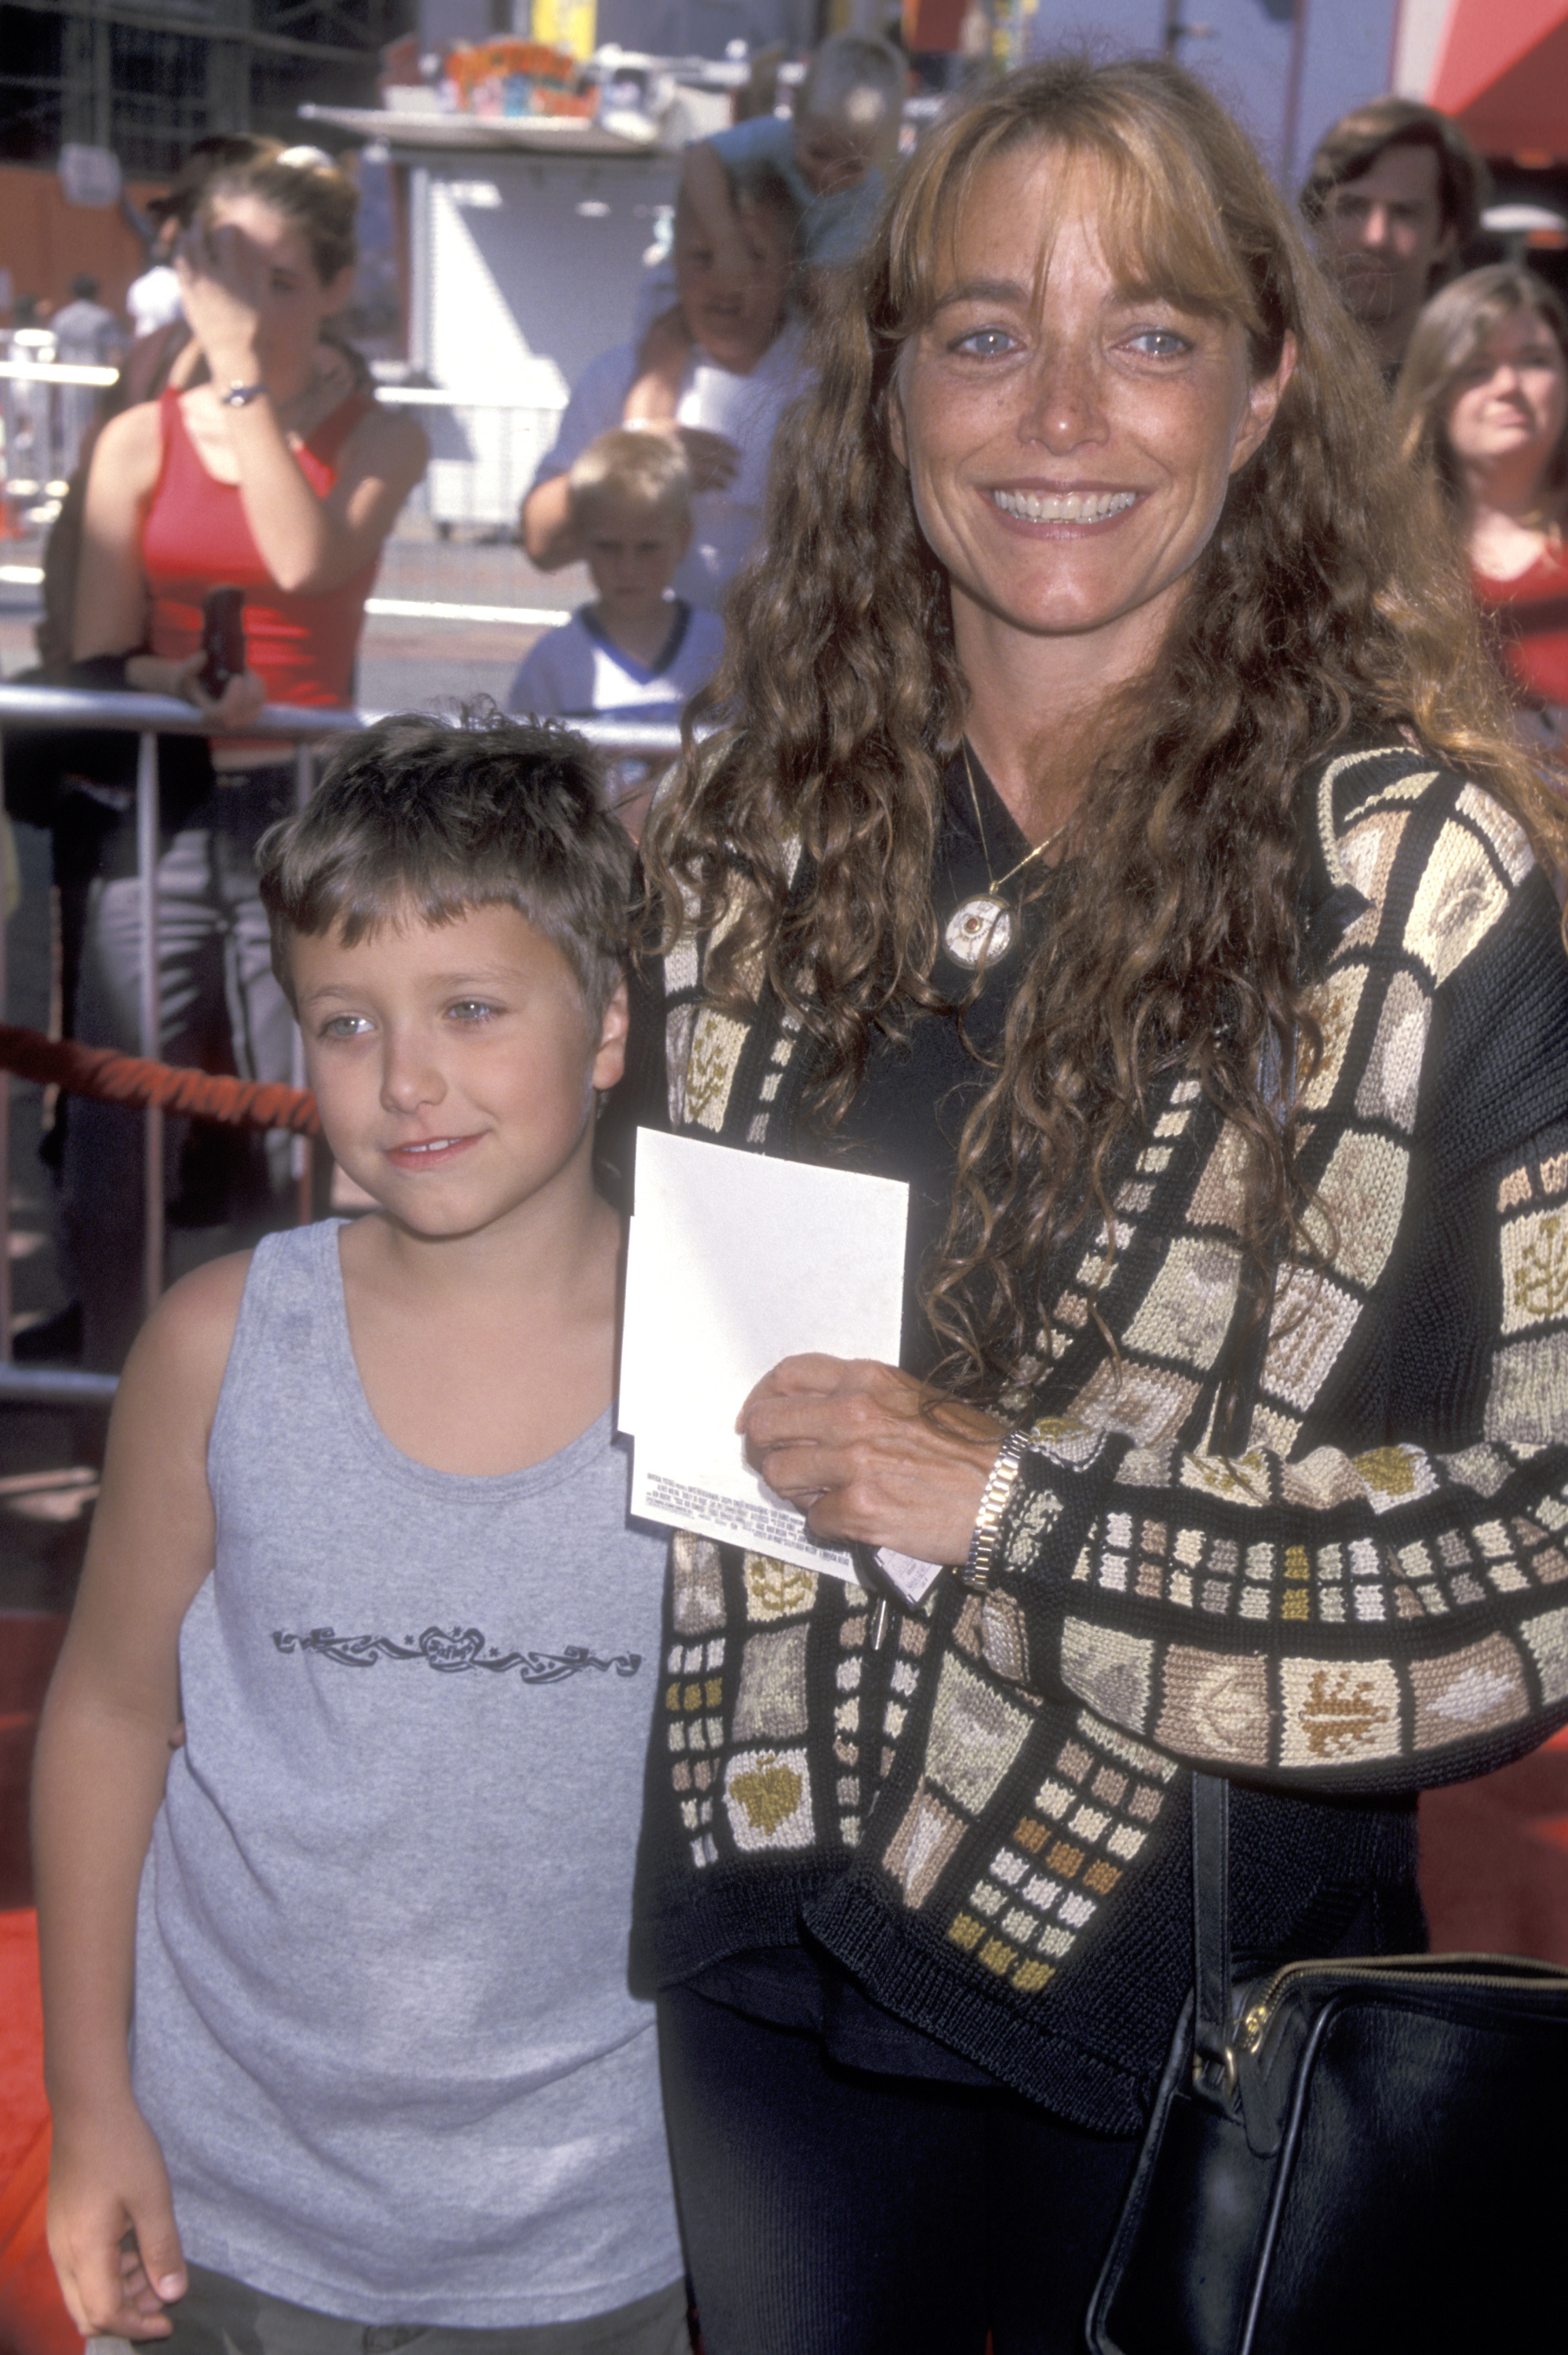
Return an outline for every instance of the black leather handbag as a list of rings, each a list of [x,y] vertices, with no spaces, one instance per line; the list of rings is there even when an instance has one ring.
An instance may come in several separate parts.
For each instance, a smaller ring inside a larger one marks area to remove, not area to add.
[[[1233,1987],[1227,1895],[1228,1784],[1194,1775],[1194,1988],[1179,2023],[1139,2163],[1089,2312],[1086,2340],[1095,2355],[1444,2355],[1450,2350],[1513,2355],[1568,2345],[1568,1969],[1510,1955],[1426,1955],[1300,1960]]]

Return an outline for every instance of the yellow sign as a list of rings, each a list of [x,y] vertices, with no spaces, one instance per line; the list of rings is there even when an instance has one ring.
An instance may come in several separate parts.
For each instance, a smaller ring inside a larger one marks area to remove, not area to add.
[[[582,62],[590,58],[596,46],[597,0],[532,0],[532,38],[570,50],[575,58]]]

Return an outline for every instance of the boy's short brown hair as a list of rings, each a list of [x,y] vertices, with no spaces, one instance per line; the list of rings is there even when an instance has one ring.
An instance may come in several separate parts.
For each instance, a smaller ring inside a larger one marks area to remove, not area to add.
[[[663,514],[683,529],[691,522],[693,488],[689,465],[679,441],[663,433],[619,426],[598,436],[579,455],[567,472],[568,509],[573,525],[580,526],[599,503],[613,499],[647,512]]]
[[[292,934],[317,937],[336,931],[346,946],[406,913],[437,925],[488,904],[511,905],[555,945],[573,970],[592,1018],[600,1019],[623,971],[628,943],[633,851],[623,828],[603,805],[600,771],[586,740],[562,726],[514,720],[495,710],[476,709],[448,723],[418,713],[389,717],[344,740],[327,762],[317,791],[302,810],[268,830],[257,854],[260,895],[270,922],[273,970],[293,1003],[288,947]]]

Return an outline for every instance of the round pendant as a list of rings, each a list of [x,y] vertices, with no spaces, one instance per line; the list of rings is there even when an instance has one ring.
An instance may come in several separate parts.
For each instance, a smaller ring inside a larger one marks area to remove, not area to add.
[[[1013,916],[1007,905],[989,894],[977,894],[961,902],[949,919],[943,936],[947,951],[958,963],[969,969],[975,969],[984,961],[993,964],[1007,954],[1013,939]]]

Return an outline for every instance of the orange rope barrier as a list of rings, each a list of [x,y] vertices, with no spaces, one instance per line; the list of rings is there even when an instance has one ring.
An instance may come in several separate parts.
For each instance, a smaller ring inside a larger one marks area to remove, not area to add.
[[[20,1077],[133,1109],[149,1107],[234,1125],[319,1135],[320,1124],[313,1093],[282,1084],[248,1082],[84,1046],[70,1040],[52,1040],[30,1028],[0,1025],[0,1068]]]

